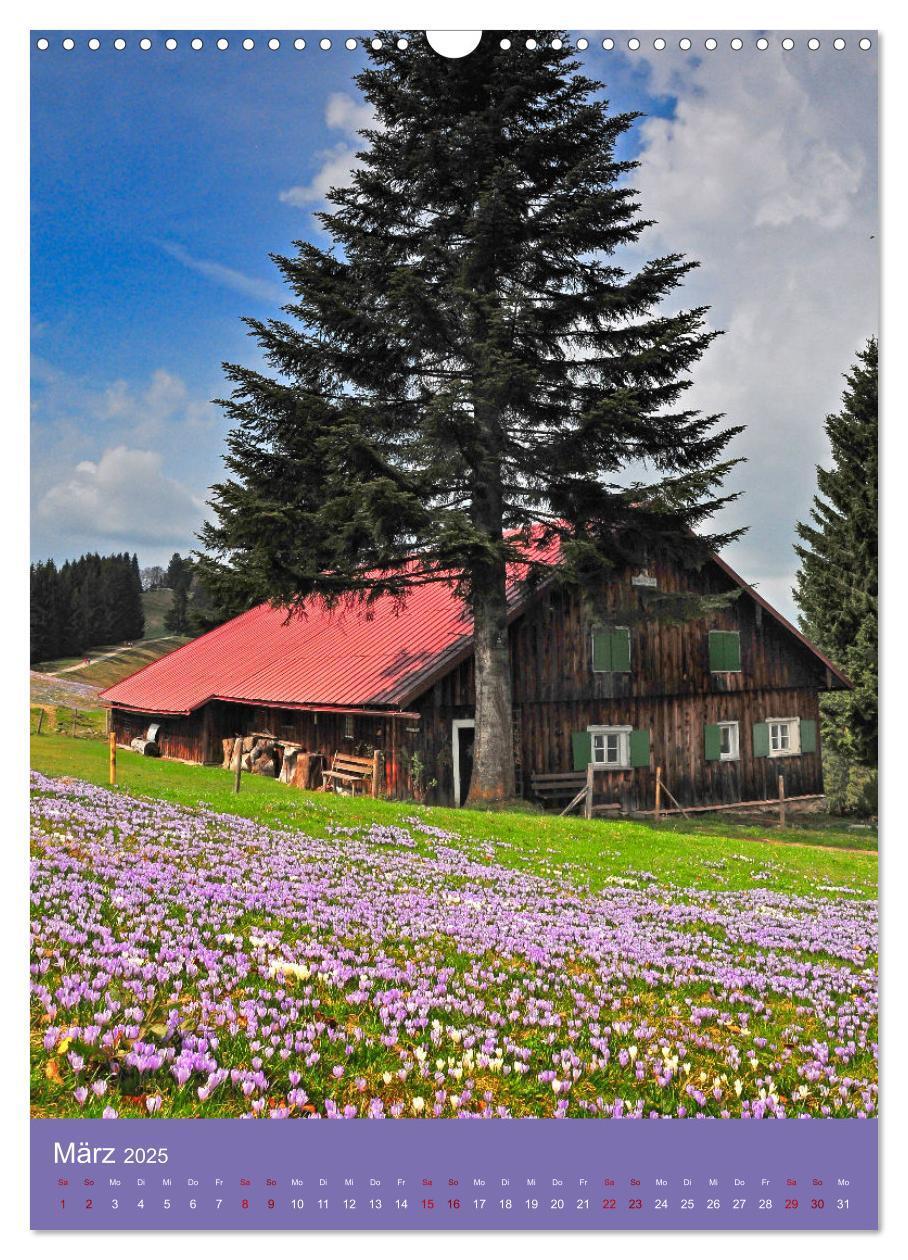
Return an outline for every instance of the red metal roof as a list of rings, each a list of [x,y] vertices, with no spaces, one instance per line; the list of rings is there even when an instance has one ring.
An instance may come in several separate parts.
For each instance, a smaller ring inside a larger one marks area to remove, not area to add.
[[[470,653],[472,642],[472,617],[447,581],[412,588],[403,607],[386,595],[368,607],[337,607],[330,611],[318,600],[307,604],[305,613],[288,620],[286,611],[262,604],[146,666],[102,693],[103,700],[120,707],[161,714],[187,714],[212,699],[286,707],[381,708],[402,709],[424,689],[435,675]],[[509,574],[508,603],[514,617],[529,595],[517,566]],[[557,563],[558,541],[533,558],[546,563]]]
[[[157,714],[188,714],[211,699],[282,707],[403,710],[437,678],[472,652],[472,618],[450,583],[436,582],[412,589],[402,607],[390,597],[381,597],[369,607],[327,607],[314,599],[303,614],[288,620],[285,610],[262,604],[148,665],[101,693],[104,700],[119,707]],[[728,565],[715,557],[720,569],[752,597],[821,661],[844,686],[852,686],[844,674]],[[509,572],[508,602],[511,620],[520,614],[531,594],[523,583],[520,565]],[[534,558],[550,565],[557,565],[559,545],[556,540]]]

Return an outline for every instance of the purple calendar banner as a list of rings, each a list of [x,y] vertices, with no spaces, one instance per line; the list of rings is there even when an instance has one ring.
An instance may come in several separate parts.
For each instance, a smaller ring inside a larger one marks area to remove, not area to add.
[[[622,1122],[579,1120],[448,1121],[420,1120],[346,1124],[228,1120],[35,1120],[31,1122],[31,1222],[34,1229],[799,1229],[875,1229],[877,1225],[877,1121],[831,1120]]]

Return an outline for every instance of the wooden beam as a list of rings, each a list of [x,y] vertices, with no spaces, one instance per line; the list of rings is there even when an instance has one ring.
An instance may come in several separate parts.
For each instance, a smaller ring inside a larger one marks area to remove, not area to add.
[[[236,763],[234,785],[234,793],[239,795],[241,788],[242,765],[243,749],[243,737],[237,736],[234,741],[232,761],[235,757]]]
[[[686,818],[688,810],[682,807],[663,782],[661,785],[661,789],[669,799],[676,806],[677,810],[683,814]]]
[[[587,787],[585,783],[584,785],[567,806],[560,812],[559,817],[563,817],[576,807],[586,797],[587,791]]]
[[[716,804],[693,806],[688,806],[683,809],[662,809],[662,816],[679,813],[699,813],[729,811],[743,812],[748,810],[773,808],[778,809],[779,803],[778,798],[767,798],[762,800],[744,801],[725,804]],[[786,798],[787,804],[809,801],[822,800],[824,794],[806,794]],[[631,817],[650,817],[654,815],[654,810],[632,811]]]

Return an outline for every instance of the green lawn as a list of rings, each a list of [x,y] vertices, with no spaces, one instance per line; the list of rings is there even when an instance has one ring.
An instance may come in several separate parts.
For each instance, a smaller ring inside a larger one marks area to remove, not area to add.
[[[147,758],[118,749],[119,791],[251,818],[268,825],[293,828],[311,835],[325,836],[329,825],[358,827],[376,821],[393,825],[415,814],[437,827],[456,831],[467,842],[482,841],[498,862],[514,869],[554,872],[595,889],[648,872],[657,880],[699,889],[752,889],[758,872],[761,887],[797,894],[816,894],[828,887],[864,897],[875,896],[877,873],[876,834],[849,830],[846,822],[823,826],[811,819],[782,831],[769,820],[765,825],[736,825],[720,814],[696,821],[674,820],[657,824],[627,820],[587,820],[540,813],[476,811],[420,807],[413,804],[299,791],[269,779],[244,774],[240,796],[233,795],[231,774],[225,770]],[[32,766],[46,775],[75,777],[101,786],[108,782],[107,747],[103,741],[52,734],[32,737]]]
[[[30,711],[30,728],[33,736],[41,741],[63,742],[63,747],[70,747],[77,741],[88,739],[93,740],[93,750],[97,750],[99,740],[105,735],[105,711],[96,709],[84,709],[72,704],[58,703],[31,704]],[[39,721],[42,734],[37,736]]]

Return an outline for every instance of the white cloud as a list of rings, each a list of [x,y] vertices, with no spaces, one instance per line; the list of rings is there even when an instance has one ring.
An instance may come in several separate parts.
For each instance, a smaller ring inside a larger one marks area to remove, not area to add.
[[[112,548],[138,550],[150,563],[193,545],[208,487],[222,476],[223,424],[219,411],[175,373],[160,367],[143,380],[95,381],[62,370],[47,360],[36,358],[33,363],[32,492],[32,553],[35,558],[73,556],[83,551]]]
[[[337,92],[330,95],[326,103],[324,117],[327,128],[343,133],[344,137],[332,146],[317,151],[314,156],[319,165],[311,179],[306,183],[295,185],[279,193],[279,200],[293,206],[304,207],[323,203],[332,187],[343,187],[349,184],[352,173],[360,164],[356,154],[365,146],[356,133],[364,129],[376,128],[378,125],[369,103],[358,101],[348,94]]]
[[[119,379],[104,388],[97,402],[95,412],[99,420],[110,422],[120,429],[128,428],[133,439],[147,440],[159,434],[164,426],[175,421],[184,426],[207,426],[213,419],[210,406],[206,403],[192,400],[185,382],[179,377],[164,369],[155,369],[146,387],[137,389],[127,381]]]
[[[316,173],[308,184],[294,186],[279,193],[279,201],[298,207],[304,207],[325,201],[331,188],[345,186],[350,180],[351,173],[358,164],[356,157],[357,148],[344,142],[340,142],[330,149],[320,150],[316,155],[320,165]]]
[[[838,409],[845,373],[867,336],[877,331],[878,265],[876,246],[876,87],[870,64],[854,60],[823,70],[821,61],[780,55],[692,59],[669,78],[656,56],[651,63],[651,86],[678,96],[674,117],[643,120],[641,166],[631,175],[645,217],[659,220],[642,238],[639,257],[680,250],[701,262],[679,293],[684,305],[709,305],[711,325],[724,331],[695,370],[690,400],[705,411],[727,413],[728,423],[748,426],[732,451],[750,461],[733,476],[744,497],[727,512],[727,525],[749,525],[749,535],[729,551],[730,562],[792,616],[796,615],[788,594],[796,568],[794,522],[805,519],[815,487],[815,465],[829,457],[822,427],[826,414]]]
[[[325,122],[331,128],[351,133],[376,127],[376,119],[371,106],[368,102],[356,100],[347,93],[336,92],[329,95],[325,109]]]
[[[280,303],[286,300],[286,294],[280,285],[251,276],[218,262],[195,257],[181,245],[174,243],[162,243],[160,247],[170,256],[183,265],[219,285],[236,291],[250,298],[267,303]]]
[[[38,503],[37,520],[44,529],[68,538],[82,538],[131,548],[144,543],[158,545],[168,542],[184,546],[199,526],[205,505],[187,487],[164,472],[162,456],[156,452],[119,445],[105,450],[99,460],[82,460],[62,479],[47,490]]]

